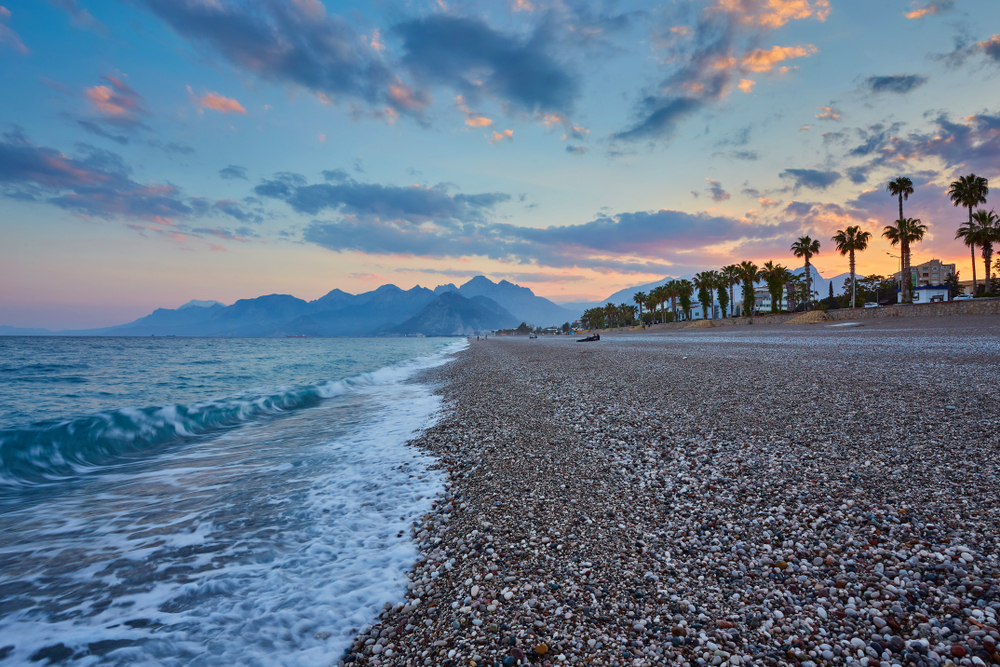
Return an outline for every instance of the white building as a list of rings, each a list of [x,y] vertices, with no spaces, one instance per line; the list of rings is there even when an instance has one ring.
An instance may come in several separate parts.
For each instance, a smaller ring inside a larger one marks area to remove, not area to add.
[[[950,301],[950,291],[948,287],[944,286],[919,286],[911,289],[913,303],[927,303],[943,301]],[[897,299],[901,298],[900,290],[897,290]]]

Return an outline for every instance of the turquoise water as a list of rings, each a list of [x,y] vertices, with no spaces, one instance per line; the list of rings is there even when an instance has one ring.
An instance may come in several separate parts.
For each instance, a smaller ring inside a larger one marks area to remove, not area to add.
[[[444,363],[465,343],[439,339],[204,339],[0,338],[0,581],[0,651],[11,664],[58,656],[78,664],[220,665],[326,665],[337,660],[354,628],[365,624],[384,602],[402,597],[402,577],[417,555],[408,535],[411,520],[428,510],[443,481],[428,459],[404,444],[433,421],[441,403],[428,386],[412,381],[417,371]]]

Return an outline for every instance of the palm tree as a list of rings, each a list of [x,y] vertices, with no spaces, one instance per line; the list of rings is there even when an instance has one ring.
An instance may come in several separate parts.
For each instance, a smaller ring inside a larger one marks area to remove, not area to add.
[[[733,309],[735,302],[734,297],[733,286],[739,283],[740,279],[739,274],[739,267],[734,264],[723,267],[720,273],[722,278],[729,290],[729,298],[730,310],[729,317],[733,316]]]
[[[651,293],[655,298],[656,301],[659,306],[661,313],[660,321],[665,323],[665,311],[664,306],[669,297],[668,291],[665,285],[660,285],[653,289]]]
[[[727,314],[730,303],[730,297],[727,291],[728,285],[722,275],[718,274],[719,278],[716,284],[717,290],[717,296],[720,306],[720,314],[723,319],[727,317]]]
[[[686,320],[690,318],[691,297],[694,291],[694,286],[688,279],[683,279],[678,281],[674,281],[676,284],[677,297],[680,301],[683,312]]]
[[[674,321],[678,321],[677,305],[677,301],[680,294],[680,282],[677,280],[672,280],[665,284],[666,293],[671,303],[671,307]]]
[[[651,290],[650,294],[646,297],[646,307],[651,317],[650,321],[651,325],[655,318],[655,313],[658,303],[657,299],[654,293],[655,290]]]
[[[786,282],[786,286],[791,302],[788,309],[790,311],[796,311],[800,296],[804,296],[805,290],[805,285],[801,276],[790,273]]]
[[[753,263],[749,261],[744,261],[739,264],[740,278],[743,284],[743,310],[744,316],[751,316],[755,305],[755,299],[754,284],[760,277],[760,272],[758,267]]]
[[[899,219],[903,219],[903,200],[908,198],[908,196],[914,192],[913,182],[907,177],[898,177],[887,184],[887,191],[893,196],[898,196],[899,200]]]
[[[969,220],[968,227],[963,226],[959,228],[956,238],[962,238],[971,249],[973,284],[973,296],[977,290],[977,281],[975,263],[975,243],[970,243],[966,232],[973,227],[973,209],[980,204],[985,204],[988,191],[988,179],[972,174],[963,176],[951,184],[949,191],[950,198],[955,206],[967,207],[969,211]]]
[[[617,307],[613,303],[609,302],[603,307],[607,321],[606,322],[607,328],[613,328],[615,324],[617,311]]]
[[[718,271],[711,270],[707,272],[709,279],[708,289],[711,296],[711,305],[712,319],[715,319],[715,312],[714,308],[715,302],[715,290],[722,285],[722,277]]]
[[[639,318],[641,324],[642,316],[642,310],[646,302],[647,294],[641,291],[634,294],[633,301],[638,305],[639,311]]]
[[[865,251],[871,238],[871,232],[862,231],[859,226],[849,226],[844,230],[839,230],[832,239],[836,245],[837,249],[842,256],[849,255],[851,281],[852,287],[851,308],[855,308],[856,292],[856,260],[855,253]]]
[[[820,244],[818,240],[813,240],[808,236],[802,236],[790,248],[794,256],[798,258],[804,258],[805,262],[806,276],[806,311],[811,307],[811,268],[810,259],[820,251]]]
[[[972,219],[975,226],[974,237],[977,243],[982,249],[982,256],[985,266],[984,282],[985,284],[985,292],[992,292],[991,269],[990,265],[993,252],[993,244],[1000,241],[1000,219],[994,211],[977,210],[973,215]]]
[[[759,272],[759,277],[767,283],[769,293],[771,297],[771,312],[776,313],[780,311],[781,294],[783,290],[784,283],[788,280],[789,273],[786,267],[779,264],[775,265],[773,261],[767,261]]]
[[[919,219],[905,219],[901,218],[895,222],[895,226],[891,225],[885,227],[882,235],[894,246],[899,245],[901,250],[901,259],[902,267],[900,279],[902,303],[910,303],[910,244],[922,240],[927,228]]]
[[[714,279],[710,272],[706,271],[697,273],[693,278],[694,287],[698,289],[698,299],[701,304],[703,312],[703,319],[708,319],[708,309],[712,306],[711,293],[714,283]]]

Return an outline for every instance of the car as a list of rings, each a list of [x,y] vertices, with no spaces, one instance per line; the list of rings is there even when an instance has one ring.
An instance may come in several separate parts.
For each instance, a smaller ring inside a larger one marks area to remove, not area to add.
[[[875,308],[879,307],[879,304],[875,302],[865,302],[864,304],[864,308]]]
[[[963,294],[955,296],[952,300],[954,301],[963,300],[971,300],[973,299],[973,295],[967,294]]]

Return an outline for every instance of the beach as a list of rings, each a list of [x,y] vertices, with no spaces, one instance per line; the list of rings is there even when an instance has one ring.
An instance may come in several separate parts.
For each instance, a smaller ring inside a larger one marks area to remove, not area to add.
[[[897,318],[855,326],[727,327],[617,336],[582,344],[568,337],[473,340],[454,362],[430,372],[447,407],[441,420],[410,444],[437,459],[449,480],[433,511],[411,525],[422,554],[410,576],[408,596],[360,631],[341,664],[404,665],[885,665],[1000,664],[998,530],[1000,523],[1000,408],[1000,317]]]

